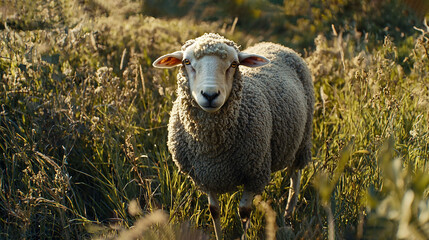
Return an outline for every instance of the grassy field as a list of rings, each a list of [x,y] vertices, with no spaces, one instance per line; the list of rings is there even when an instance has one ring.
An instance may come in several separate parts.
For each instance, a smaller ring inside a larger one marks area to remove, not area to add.
[[[198,0],[192,11],[206,10],[204,17],[184,11],[191,1],[178,1],[175,11],[165,8],[156,9],[154,1],[39,0],[0,1],[0,239],[154,239],[209,239],[214,237],[206,196],[174,166],[166,146],[167,124],[175,93],[176,71],[153,69],[151,64],[158,56],[178,49],[187,39],[194,38],[206,32],[218,32],[246,47],[262,40],[276,41],[295,48],[305,59],[313,72],[316,100],[313,137],[313,161],[303,172],[300,197],[290,228],[282,218],[286,203],[289,181],[284,171],[275,173],[262,195],[255,199],[248,239],[345,239],[429,239],[429,27],[410,10],[401,19],[386,15],[386,11],[397,16],[407,8],[398,1],[390,0],[377,5],[353,0],[334,1],[312,0],[304,7],[300,1],[291,1],[289,8],[280,1],[219,1],[219,6]],[[238,238],[242,232],[238,211],[240,192],[221,195],[221,219],[226,239]],[[263,27],[271,19],[277,20],[269,29]],[[367,24],[364,14],[371,16],[372,22]],[[244,18],[236,18],[233,11],[243,14]],[[168,1],[159,1],[160,7],[169,5]],[[214,18],[220,11],[226,14]]]

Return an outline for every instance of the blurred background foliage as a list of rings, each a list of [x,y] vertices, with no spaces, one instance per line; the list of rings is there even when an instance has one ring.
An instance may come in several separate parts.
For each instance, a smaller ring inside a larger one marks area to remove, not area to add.
[[[207,239],[213,236],[206,198],[191,181],[177,171],[166,148],[166,127],[175,93],[176,70],[168,71],[154,70],[151,64],[156,57],[178,49],[187,40],[201,35],[205,32],[218,32],[242,45],[242,49],[259,41],[279,42],[300,52],[311,68],[314,78],[316,100],[313,139],[313,161],[303,174],[300,200],[290,228],[282,219],[289,183],[284,171],[273,174],[273,179],[260,198],[256,200],[248,235],[250,239],[264,239],[277,233],[277,239],[426,239],[429,234],[429,163],[429,26],[424,22],[429,6],[428,1],[410,0],[301,0],[282,1],[254,0],[212,1],[120,0],[2,0],[0,7],[0,239],[134,239],[141,235],[145,239]],[[222,195],[222,222],[227,239],[237,238],[242,233],[237,207],[240,196],[239,192]]]
[[[178,1],[160,0],[146,0],[143,5],[144,13],[155,17],[174,18],[188,17],[200,21],[217,21],[232,24],[235,18],[239,19],[235,25],[240,29],[254,36],[261,36],[262,40],[279,42],[294,48],[302,49],[314,46],[313,40],[320,33],[330,32],[332,25],[336,26],[338,32],[348,33],[358,39],[365,35],[367,39],[382,41],[385,35],[389,35],[394,39],[399,41],[413,32],[413,26],[420,25],[429,8],[428,1],[410,0],[406,1],[400,0],[290,0],[283,1],[279,0],[224,0],[214,1],[200,0],[196,1],[184,0]]]

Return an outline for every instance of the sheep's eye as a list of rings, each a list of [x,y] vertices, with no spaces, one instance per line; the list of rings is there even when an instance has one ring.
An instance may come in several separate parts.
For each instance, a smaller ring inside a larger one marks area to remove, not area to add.
[[[238,63],[234,61],[234,62],[231,63],[231,67],[234,68],[236,68],[238,65]]]
[[[183,59],[183,64],[186,65],[190,65],[191,64],[190,60],[186,59],[184,61]]]

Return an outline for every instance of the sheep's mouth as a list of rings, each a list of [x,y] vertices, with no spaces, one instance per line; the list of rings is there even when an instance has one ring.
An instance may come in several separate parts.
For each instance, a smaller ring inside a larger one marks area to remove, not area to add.
[[[217,107],[210,104],[207,104],[199,107],[203,108],[201,109],[207,112],[212,113],[217,112],[221,107],[219,106]]]
[[[193,94],[193,97],[195,101],[202,110],[209,113],[213,113],[219,111],[224,104],[224,100],[222,96],[216,97],[218,96],[216,96],[211,99],[207,99],[203,94],[199,94],[194,97],[195,94]]]

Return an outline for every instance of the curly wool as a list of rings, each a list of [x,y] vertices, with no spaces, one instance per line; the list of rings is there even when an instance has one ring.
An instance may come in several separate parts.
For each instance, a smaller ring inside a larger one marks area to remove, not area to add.
[[[202,110],[191,96],[186,70],[182,67],[178,75],[178,97],[174,103],[168,127],[168,147],[176,164],[182,172],[187,173],[202,190],[207,192],[222,193],[236,190],[237,186],[243,185],[246,190],[259,194],[269,182],[271,172],[288,167],[292,169],[301,169],[310,161],[311,133],[311,125],[314,100],[311,76],[304,62],[291,50],[276,44],[263,43],[246,50],[250,52],[262,54],[272,61],[269,67],[238,69],[235,74],[231,93],[225,104],[218,112],[208,113]],[[191,46],[188,41],[184,46]]]
[[[196,101],[191,97],[188,81],[188,77],[183,66],[178,73],[178,97],[174,105],[179,107],[178,112],[177,112],[184,129],[192,139],[197,141],[199,144],[198,148],[200,152],[210,155],[210,152],[217,151],[212,147],[222,147],[222,143],[228,140],[226,135],[228,131],[223,131],[223,129],[231,128],[237,125],[237,120],[240,107],[242,87],[243,85],[240,72],[238,70],[234,75],[234,79],[231,93],[224,105],[218,112],[212,113],[208,113],[202,110],[201,109]],[[212,131],[217,128],[220,131]]]

